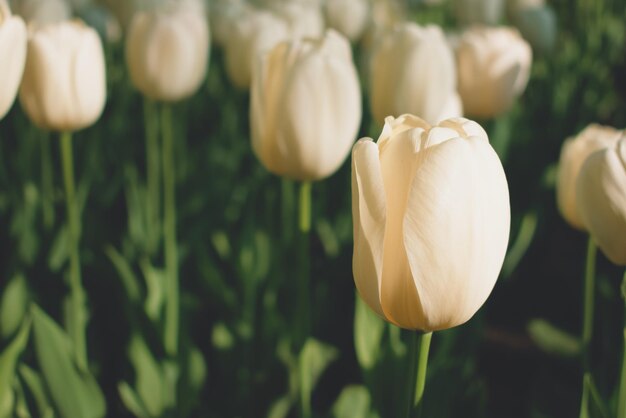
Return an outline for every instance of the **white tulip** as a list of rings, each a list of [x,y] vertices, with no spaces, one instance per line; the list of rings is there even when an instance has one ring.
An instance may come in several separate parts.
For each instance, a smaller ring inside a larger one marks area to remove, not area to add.
[[[504,260],[510,231],[510,209],[508,187],[504,171],[498,156],[490,145],[485,131],[476,123],[462,118],[447,120],[434,127],[413,115],[405,115],[396,119],[389,117],[376,144],[369,138],[362,139],[354,146],[352,154],[352,200],[354,231],[353,273],[357,288],[362,298],[379,316],[400,327],[428,332],[454,327],[468,321],[484,303],[494,287]]]
[[[75,131],[92,125],[100,116],[104,108],[106,97],[106,84],[104,54],[100,38],[94,29],[86,26],[80,21],[68,21],[37,28],[29,36],[27,60],[19,95],[21,105],[32,121],[41,128],[57,131]]]
[[[360,39],[369,22],[371,11],[370,0],[327,0],[324,7],[326,19],[328,26],[336,30],[354,42]]]
[[[6,0],[0,0],[0,83],[3,87],[0,91],[0,120],[4,117],[11,107],[15,99],[25,66],[27,45],[27,34],[25,24],[21,18],[12,15]]]
[[[505,8],[505,0],[455,0],[454,4],[455,8],[455,12],[458,22],[464,25],[472,25],[476,24],[495,25],[499,24],[503,16]]]
[[[563,143],[560,156],[556,187],[558,209],[565,220],[572,226],[580,230],[587,230],[580,216],[576,202],[576,185],[578,176],[585,161],[592,153],[605,148],[613,147],[624,133],[610,127],[591,124],[575,137],[569,138]]]
[[[320,40],[307,39],[281,43],[260,59],[254,72],[251,93],[251,125],[253,150],[264,166],[273,173],[299,180],[318,180],[333,174],[345,160],[357,135],[361,119],[361,96],[358,78],[353,61],[349,42],[339,34],[331,30]]]
[[[126,57],[131,79],[136,88],[151,99],[168,102],[180,101],[192,95],[198,90],[206,76],[210,44],[208,23],[205,15],[184,4],[170,4],[165,7],[160,7],[136,13],[130,27],[126,42]]]
[[[451,117],[462,116],[461,104],[456,88],[456,68],[453,53],[447,42],[442,30],[437,26],[421,27],[412,23],[398,25],[392,30],[381,36],[375,45],[370,60],[370,99],[373,116],[381,123],[387,116],[408,113],[414,114],[433,124]]]
[[[462,98],[465,115],[476,117],[487,118],[495,117],[509,110],[525,89],[529,79],[532,60],[532,52],[530,46],[519,34],[516,30],[504,27],[498,28],[477,27],[465,31],[460,38],[457,50],[459,92]]]
[[[618,265],[626,265],[626,140],[623,136],[616,145],[593,153],[585,162],[577,179],[576,201],[582,219],[597,244],[610,261]]]
[[[72,12],[70,5],[67,0],[14,0],[13,5],[15,13],[23,17],[24,20],[29,23],[33,23],[41,25],[51,23],[57,23],[70,19]]]

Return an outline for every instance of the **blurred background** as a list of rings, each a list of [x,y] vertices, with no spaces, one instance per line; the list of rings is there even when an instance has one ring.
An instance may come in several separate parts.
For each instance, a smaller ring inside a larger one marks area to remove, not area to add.
[[[45,1],[52,10],[60,2],[65,10],[41,12],[36,0],[13,3],[15,13],[74,14],[98,29],[103,39],[107,70],[107,105],[97,124],[75,134],[74,152],[82,221],[81,253],[90,317],[88,336],[90,366],[106,400],[108,417],[134,417],[131,390],[146,404],[157,405],[147,416],[206,417],[296,417],[297,362],[306,362],[315,417],[400,417],[406,366],[407,334],[377,319],[357,300],[352,274],[352,228],[349,160],[331,178],[313,184],[313,225],[310,246],[314,345],[299,356],[289,350],[298,262],[289,238],[296,232],[296,184],[269,174],[252,154],[249,129],[249,92],[234,86],[226,71],[224,46],[212,44],[208,76],[195,96],[173,105],[182,311],[181,350],[185,359],[175,407],[158,405],[166,390],[151,373],[167,373],[167,364],[156,324],[163,301],[160,255],[145,262],[155,233],[146,221],[142,197],[145,192],[144,99],[131,84],[125,60],[124,30],[135,5],[129,2]],[[593,122],[624,128],[626,124],[626,3],[622,0],[554,0],[529,4],[525,15],[511,14],[511,5],[503,2],[494,24],[516,25],[534,49],[529,85],[510,111],[495,120],[481,120],[503,162],[511,190],[512,218],[511,241],[501,276],[487,303],[469,323],[434,335],[425,400],[426,417],[568,418],[579,414],[581,386],[580,343],[585,235],[570,228],[558,214],[555,202],[555,177],[561,143]],[[31,124],[17,101],[0,125],[0,264],[2,347],[7,347],[31,300],[61,323],[67,287],[61,277],[68,256],[61,172],[55,134],[43,132]],[[620,297],[621,272],[598,254],[596,312],[592,364],[598,394],[607,409],[614,410],[622,347],[623,303]],[[394,3],[396,19],[441,25],[454,39],[464,24],[457,8],[479,8],[475,1],[413,1]],[[381,127],[371,118],[366,77],[367,41],[354,42],[353,52],[363,83],[363,118],[359,136],[378,137]],[[30,345],[22,353],[16,379],[34,416],[42,416],[28,376],[38,368],[37,351]],[[224,17],[224,4],[208,4],[212,31]],[[142,296],[140,302],[132,299],[133,290]]]

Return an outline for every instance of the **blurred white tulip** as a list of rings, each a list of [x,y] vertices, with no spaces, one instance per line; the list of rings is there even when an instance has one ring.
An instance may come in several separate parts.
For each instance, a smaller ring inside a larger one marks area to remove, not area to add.
[[[353,42],[358,41],[361,37],[370,19],[371,9],[371,4],[370,0],[326,0],[324,7],[326,21],[329,27],[336,30],[341,33]]]
[[[515,29],[503,27],[498,28],[476,27],[463,32],[457,48],[457,56],[459,88],[465,114],[472,117],[489,118],[495,117],[508,111],[525,89],[529,79],[532,60],[532,52],[530,47]]]
[[[251,125],[253,150],[263,165],[272,173],[294,179],[306,181],[322,179],[334,173],[346,159],[357,136],[361,120],[361,96],[358,78],[352,58],[350,43],[344,37],[330,29],[323,38],[297,40],[281,43],[260,58],[254,71],[251,93]]]
[[[126,58],[132,82],[139,91],[151,99],[168,102],[180,101],[194,94],[199,88],[206,76],[210,46],[208,22],[205,14],[185,4],[168,3],[164,6],[136,13],[131,23],[126,40]]]
[[[293,39],[302,38],[318,38],[323,35],[325,27],[324,19],[320,5],[315,3],[297,2],[287,2],[279,6],[275,6],[271,9],[284,19],[285,19],[289,27],[290,33]]]
[[[14,12],[22,17],[25,22],[38,24],[40,25],[65,21],[71,17],[72,13],[71,7],[67,0],[13,0],[13,8]]]
[[[233,25],[230,29],[231,33],[225,45],[225,57],[227,73],[233,84],[242,89],[248,89],[251,83],[252,72],[255,61],[260,54],[269,51],[280,42],[290,39],[290,30],[286,21],[270,11],[264,10],[258,10],[242,15]]]
[[[584,162],[592,153],[605,148],[613,147],[624,133],[611,127],[592,124],[585,128],[580,134],[565,141],[561,149],[556,187],[558,209],[565,220],[572,226],[580,230],[587,230],[580,216],[576,202],[576,185],[577,179]]]
[[[12,15],[9,6],[5,0],[0,0],[0,83],[3,87],[0,90],[0,120],[4,117],[11,107],[15,99],[22,77],[26,60],[27,40],[27,34],[25,25],[22,19],[16,16]]]
[[[66,21],[34,29],[29,35],[27,60],[19,95],[21,105],[32,121],[41,128],[56,131],[75,131],[92,125],[100,116],[103,110],[106,98],[106,84],[104,55],[100,38],[94,29],[86,26],[80,21]]]
[[[249,4],[247,0],[216,0],[211,3],[209,11],[211,35],[212,40],[216,45],[225,46],[233,31],[234,26],[249,13],[254,12],[255,8]]]
[[[576,202],[583,222],[587,227],[594,240],[609,260],[618,265],[626,266],[626,140],[623,136],[616,145],[591,154],[585,162],[577,179]]]
[[[432,25],[422,27],[412,23],[399,24],[392,30],[380,36],[373,48],[370,60],[370,99],[372,112],[376,120],[382,123],[387,116],[408,113],[412,113],[433,124],[445,119],[462,115],[461,103],[456,90],[457,76],[453,53],[440,27]]]
[[[354,234],[353,275],[360,296],[379,316],[400,327],[428,332],[450,328],[468,321],[486,301],[496,282],[506,253],[510,229],[510,207],[507,181],[501,162],[490,144],[486,132],[476,123],[462,118],[446,120],[433,127],[423,120],[411,115],[404,115],[396,119],[388,117],[377,143],[368,138],[359,140],[352,150],[352,203]]]

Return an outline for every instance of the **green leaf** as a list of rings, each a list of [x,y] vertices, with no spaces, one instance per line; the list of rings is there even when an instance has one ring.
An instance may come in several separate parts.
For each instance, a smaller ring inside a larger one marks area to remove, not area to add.
[[[325,370],[329,365],[333,361],[338,357],[338,350],[331,346],[322,343],[314,339],[308,339],[305,344],[299,356],[299,369],[300,371],[299,380],[301,400],[304,406],[310,405],[311,395],[318,381]]]
[[[147,294],[144,307],[146,313],[151,320],[155,322],[159,319],[163,305],[164,299],[165,273],[164,271],[153,267],[148,259],[143,259],[140,265],[146,282]]]
[[[48,394],[46,391],[45,385],[41,376],[36,372],[23,363],[19,367],[19,374],[34,398],[39,414],[37,416],[48,418],[54,417],[54,411]]]
[[[74,352],[69,338],[61,328],[36,305],[32,305],[32,311],[35,349],[37,358],[42,371],[46,385],[54,403],[61,416],[65,418],[100,418],[105,416],[106,406],[104,397],[94,377],[89,372],[80,372],[74,362]]]
[[[213,328],[212,333],[212,343],[214,347],[218,350],[223,351],[227,351],[231,349],[234,345],[234,338],[232,334],[226,325],[222,322],[218,322]]]
[[[271,406],[267,416],[267,418],[286,418],[291,408],[293,403],[290,396],[284,396],[275,401]]]
[[[59,271],[65,262],[68,258],[69,254],[69,246],[68,248],[69,240],[69,236],[67,226],[63,226],[59,231],[54,239],[49,252],[48,259],[48,265],[51,271],[55,273]]]
[[[134,367],[136,374],[135,387],[138,395],[150,416],[160,416],[165,408],[164,401],[165,392],[163,376],[160,366],[153,356],[142,337],[136,334],[132,336],[129,348],[129,358]]]
[[[105,248],[105,252],[115,267],[121,279],[127,294],[129,300],[134,304],[139,304],[141,295],[139,282],[131,267],[127,261],[114,247],[109,245]]]
[[[188,382],[190,389],[197,392],[201,389],[204,384],[206,380],[207,372],[206,362],[200,350],[192,346],[190,349],[188,359]]]
[[[539,319],[534,319],[529,322],[527,328],[531,339],[545,352],[556,355],[566,357],[574,357],[580,354],[581,348],[581,344],[579,339],[557,328],[545,320]]]
[[[353,385],[355,386],[348,386],[344,388],[332,408],[333,418],[368,418],[370,413],[370,405],[371,401],[369,391],[363,386]]]
[[[121,382],[118,386],[118,390],[122,401],[128,410],[138,418],[151,418],[150,414],[146,410],[141,400],[134,390],[125,382]]]
[[[30,411],[29,411],[24,391],[19,379],[14,379],[15,402],[14,415],[17,418],[32,418]]]
[[[4,290],[0,302],[0,334],[3,340],[8,339],[16,333],[22,323],[25,316],[28,305],[29,294],[26,281],[23,275],[19,274],[12,278]]]
[[[14,339],[0,355],[0,417],[5,418],[13,417],[13,411],[15,396],[12,388],[16,373],[17,362],[27,343],[30,329],[30,320],[26,320],[22,325],[19,332]]]
[[[356,352],[359,363],[363,369],[368,370],[372,369],[379,359],[380,353],[381,342],[385,327],[385,321],[379,318],[363,301],[357,294],[355,308],[354,335]]]

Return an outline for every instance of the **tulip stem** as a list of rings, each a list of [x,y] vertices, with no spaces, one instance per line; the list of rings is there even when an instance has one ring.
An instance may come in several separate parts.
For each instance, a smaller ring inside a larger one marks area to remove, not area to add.
[[[622,348],[623,356],[618,399],[618,405],[617,418],[626,418],[626,308],[625,310],[624,320],[623,341],[623,346]],[[626,306],[626,272],[625,272],[622,284],[622,297],[625,302],[625,308]]]
[[[146,167],[147,193],[146,212],[149,228],[159,228],[160,210],[160,159],[158,131],[158,123],[155,103],[146,98],[144,102],[144,115],[146,142]],[[149,243],[147,250],[149,255],[153,255],[154,251],[158,248],[158,238]]]
[[[301,183],[299,198],[300,205],[299,210],[299,228],[302,233],[307,234],[310,232],[311,226],[311,190],[312,186],[311,182],[306,181]]]
[[[60,141],[62,161],[68,223],[69,269],[69,280],[71,296],[71,309],[68,330],[72,340],[78,368],[83,371],[87,371],[86,327],[85,294],[82,284],[81,275],[79,246],[80,234],[80,217],[77,205],[75,189],[73,152],[72,147],[72,134],[68,132],[63,132]]]
[[[310,247],[309,243],[311,224],[311,182],[302,182],[300,186],[299,197],[299,253],[298,266],[300,270],[300,275],[297,286],[298,294],[295,319],[294,324],[296,326],[294,335],[297,352],[302,350],[311,331],[311,315],[310,311],[311,303],[310,272]],[[311,415],[311,410],[310,399],[300,387],[300,418],[309,418]],[[303,370],[301,362],[299,362],[299,372],[302,379]]]
[[[596,246],[592,238],[593,237],[589,237],[588,242],[585,268],[584,291],[582,346],[582,353],[583,375],[591,374],[590,353],[593,331],[594,305],[595,281],[595,272]],[[588,416],[587,405],[588,393],[588,385],[585,385],[583,380],[580,417]]]
[[[432,332],[423,333],[413,332],[409,355],[409,379],[408,390],[409,390],[407,414],[407,418],[421,418],[422,414],[423,398],[425,387],[430,344],[432,339]]]
[[[174,358],[178,353],[179,301],[178,256],[176,225],[175,178],[175,163],[173,143],[172,111],[170,105],[163,105],[161,116],[163,140],[162,144],[164,199],[164,219],[163,230],[165,245],[166,286],[165,325],[164,337],[166,353]]]

